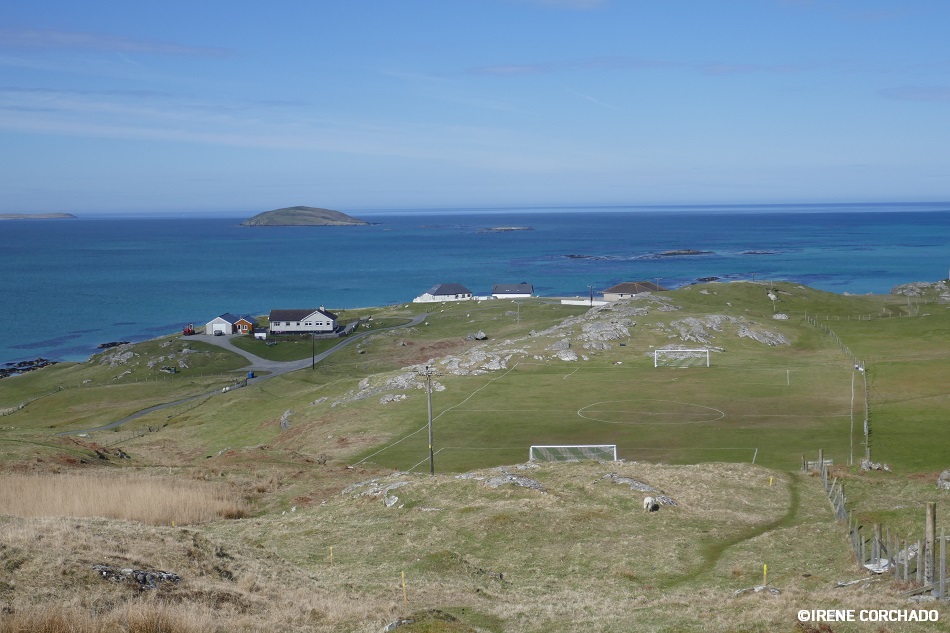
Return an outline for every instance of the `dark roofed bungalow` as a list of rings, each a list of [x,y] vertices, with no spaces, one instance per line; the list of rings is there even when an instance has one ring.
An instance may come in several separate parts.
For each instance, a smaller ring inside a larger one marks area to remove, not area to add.
[[[533,285],[526,282],[522,282],[517,284],[493,284],[492,295],[495,298],[529,298],[534,295]]]
[[[624,282],[605,290],[601,293],[606,301],[616,301],[624,298],[628,298],[642,293],[662,291],[668,290],[652,282]]]
[[[472,299],[472,292],[461,284],[455,283],[444,283],[435,285],[425,293],[412,300],[416,303],[436,302],[451,301],[463,301]]]

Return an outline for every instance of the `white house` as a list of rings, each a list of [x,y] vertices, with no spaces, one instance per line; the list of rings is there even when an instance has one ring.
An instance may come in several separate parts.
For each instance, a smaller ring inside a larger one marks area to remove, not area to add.
[[[533,296],[533,285],[526,282],[522,282],[518,284],[493,284],[492,297],[497,298],[529,298]]]
[[[412,300],[418,303],[452,301],[463,301],[472,299],[472,292],[460,284],[452,283],[446,284],[437,284],[421,295]]]
[[[237,316],[230,313],[226,313],[217,317],[206,324],[205,329],[206,334],[211,335],[220,334],[233,334],[238,333],[245,334],[249,334],[253,332],[255,324],[254,319],[249,317]]]
[[[318,309],[302,309],[272,310],[269,315],[270,333],[274,334],[311,333],[329,333],[335,331],[337,327],[337,315],[325,310],[322,306]]]
[[[661,291],[667,290],[666,289],[651,282],[624,282],[602,291],[605,300],[609,302],[617,301],[625,298],[629,298],[642,293]]]

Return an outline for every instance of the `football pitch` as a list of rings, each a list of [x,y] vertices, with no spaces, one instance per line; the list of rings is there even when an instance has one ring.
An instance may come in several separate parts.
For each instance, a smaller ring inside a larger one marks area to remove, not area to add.
[[[478,376],[438,376],[447,389],[432,394],[434,460],[436,472],[460,472],[473,469],[526,462],[530,445],[616,444],[619,459],[680,464],[711,462],[751,462],[781,469],[798,469],[803,453],[811,457],[820,448],[844,464],[853,452],[857,461],[863,456],[864,399],[860,374],[851,386],[856,373],[842,365],[773,366],[755,364],[737,359],[730,365],[725,354],[714,354],[711,368],[703,362],[684,367],[664,366],[653,368],[653,358],[616,363],[523,361],[505,370]],[[428,427],[425,397],[414,399],[412,425],[363,457],[365,461],[401,470],[429,471]]]

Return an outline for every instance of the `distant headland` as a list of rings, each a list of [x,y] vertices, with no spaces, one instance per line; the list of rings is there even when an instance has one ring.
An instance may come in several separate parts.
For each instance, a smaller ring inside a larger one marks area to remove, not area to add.
[[[345,226],[368,225],[369,223],[341,212],[327,209],[304,206],[294,206],[261,213],[243,222],[240,226]]]
[[[76,219],[77,216],[69,213],[42,213],[38,214],[20,213],[0,213],[0,220],[14,220],[37,219]]]

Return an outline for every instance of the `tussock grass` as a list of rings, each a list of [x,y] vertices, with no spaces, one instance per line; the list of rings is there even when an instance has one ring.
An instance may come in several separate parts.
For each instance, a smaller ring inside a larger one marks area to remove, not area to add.
[[[246,504],[218,486],[156,477],[115,473],[73,473],[57,475],[7,475],[0,479],[0,514],[24,517],[99,517],[141,522],[150,525],[189,525],[227,518],[239,518],[248,515]]]
[[[210,611],[200,612],[191,607],[187,608],[155,602],[131,605],[101,615],[79,608],[46,607],[30,609],[0,617],[0,633],[110,633],[116,631],[131,633],[211,633],[221,630],[215,623],[214,615]]]

